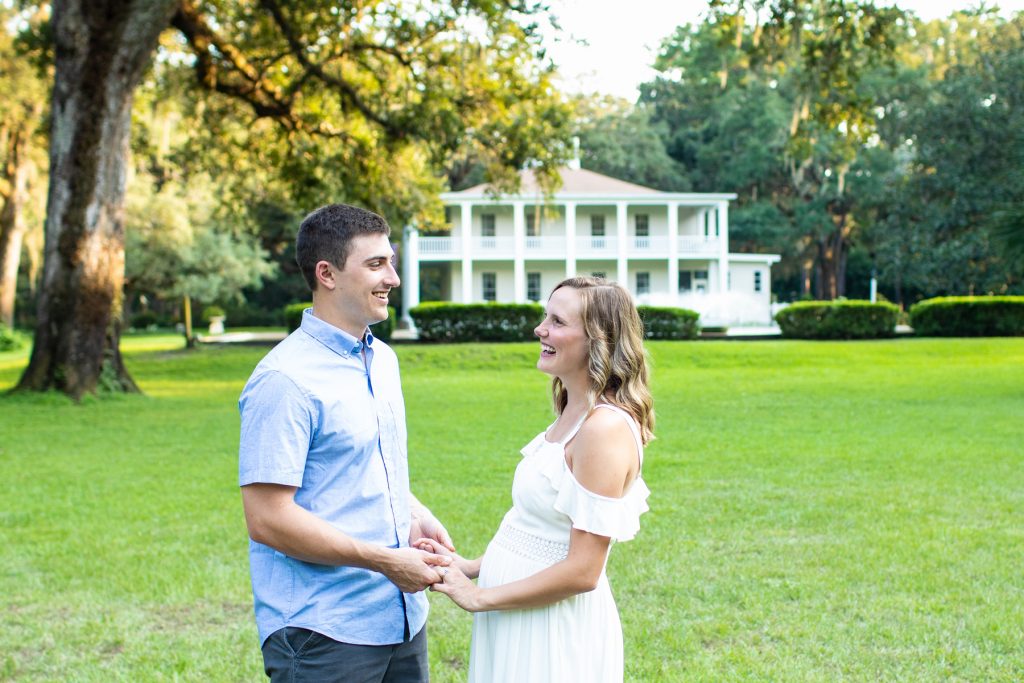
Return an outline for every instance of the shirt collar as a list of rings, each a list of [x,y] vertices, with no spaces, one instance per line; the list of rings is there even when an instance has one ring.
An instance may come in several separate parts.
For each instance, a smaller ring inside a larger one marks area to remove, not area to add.
[[[302,330],[331,350],[344,357],[357,355],[363,350],[364,344],[371,349],[375,338],[367,327],[363,340],[357,339],[346,332],[314,316],[311,308],[304,309],[301,325]]]

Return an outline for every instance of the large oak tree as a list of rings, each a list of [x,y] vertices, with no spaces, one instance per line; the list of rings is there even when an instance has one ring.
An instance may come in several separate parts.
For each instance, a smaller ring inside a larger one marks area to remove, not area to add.
[[[332,171],[320,161],[329,158],[338,174],[392,197],[404,197],[389,181],[388,161],[397,159],[421,176],[443,165],[454,152],[486,166],[492,179],[508,181],[527,160],[539,160],[541,173],[550,178],[566,150],[557,143],[569,118],[550,84],[530,16],[540,11],[536,5],[505,0],[449,0],[419,5],[368,0],[344,3],[321,0],[56,0],[53,7],[55,71],[44,272],[32,358],[18,386],[23,390],[57,389],[75,398],[102,387],[135,391],[118,351],[124,258],[124,183],[133,93],[158,47],[161,33],[173,26],[176,44],[189,54],[198,86],[248,107],[253,129],[271,121],[279,143],[277,160],[311,183]],[[424,204],[429,198],[404,196]]]

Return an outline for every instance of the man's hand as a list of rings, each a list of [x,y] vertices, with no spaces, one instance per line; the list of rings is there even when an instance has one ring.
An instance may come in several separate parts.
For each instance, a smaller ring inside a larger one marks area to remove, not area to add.
[[[452,552],[435,541],[427,538],[421,538],[410,545],[424,551],[452,558],[451,559],[451,567],[457,568],[463,573],[471,579],[477,578],[480,572],[481,558],[474,560],[467,559],[454,552]]]
[[[388,549],[380,564],[380,571],[401,590],[408,593],[418,592],[442,580],[441,574],[437,571],[436,567],[447,567],[451,562],[451,558],[417,549],[406,547],[407,548]]]
[[[420,539],[425,538],[435,541],[452,553],[456,551],[451,538],[444,526],[424,508],[419,511],[413,513],[411,522],[409,540],[411,546]]]

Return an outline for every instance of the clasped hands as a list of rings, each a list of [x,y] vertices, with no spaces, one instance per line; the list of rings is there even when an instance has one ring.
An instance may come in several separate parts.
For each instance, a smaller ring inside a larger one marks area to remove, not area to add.
[[[430,590],[444,593],[458,605],[468,611],[479,611],[481,607],[479,600],[481,589],[471,580],[479,575],[479,561],[467,560],[451,549],[430,538],[419,538],[412,546],[421,550],[448,558],[451,563],[446,566],[440,566],[435,569],[441,579],[430,586]]]

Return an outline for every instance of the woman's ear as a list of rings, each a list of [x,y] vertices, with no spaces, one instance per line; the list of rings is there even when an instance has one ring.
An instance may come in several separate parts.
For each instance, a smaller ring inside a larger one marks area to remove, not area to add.
[[[330,291],[334,289],[336,285],[335,274],[335,269],[331,263],[325,260],[321,260],[316,263],[315,268],[315,273],[318,286]]]

